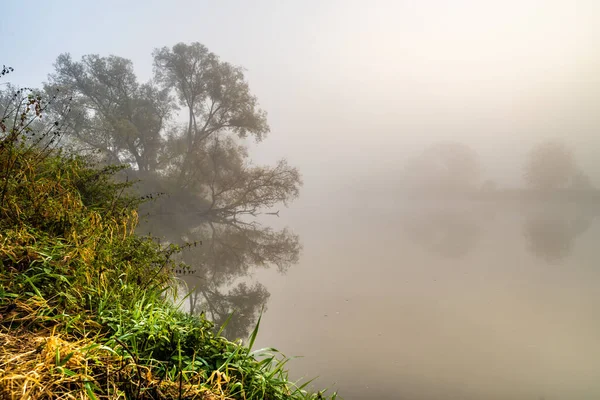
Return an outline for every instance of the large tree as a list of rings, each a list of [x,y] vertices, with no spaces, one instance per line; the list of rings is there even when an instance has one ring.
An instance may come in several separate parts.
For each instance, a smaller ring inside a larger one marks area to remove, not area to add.
[[[255,314],[268,297],[261,285],[247,286],[230,295],[218,294],[241,276],[246,276],[252,266],[277,266],[282,272],[297,260],[300,249],[298,237],[288,230],[274,231],[258,222],[257,216],[279,203],[286,204],[298,195],[301,182],[300,173],[283,159],[272,166],[253,166],[246,149],[237,138],[252,136],[259,142],[269,131],[265,112],[259,108],[257,98],[251,94],[242,69],[221,60],[200,43],[185,44],[180,43],[170,48],[157,49],[154,53],[154,79],[147,83],[138,83],[131,61],[116,56],[102,57],[95,55],[84,56],[80,61],[75,61],[67,54],[59,56],[46,90],[59,91],[61,99],[70,99],[74,110],[70,137],[80,150],[104,154],[108,162],[130,164],[129,177],[142,179],[137,188],[142,193],[166,193],[154,202],[146,205],[141,211],[149,216],[141,228],[172,243],[183,241],[202,241],[202,245],[189,249],[184,256],[204,285],[199,292],[206,295],[203,304],[221,320],[225,310],[236,308],[241,298],[251,298]],[[238,315],[241,320],[232,323],[236,335],[243,331],[241,322],[250,323],[249,310]],[[172,117],[181,109],[188,122],[179,125]]]
[[[578,170],[573,153],[567,145],[559,141],[546,141],[537,145],[530,151],[524,167],[524,178],[529,187],[538,190],[554,190],[566,187],[578,172]]]
[[[191,163],[192,156],[206,140],[213,135],[226,131],[236,133],[240,138],[251,134],[260,141],[269,130],[266,119],[266,113],[259,108],[256,97],[251,94],[242,69],[221,60],[200,43],[185,44],[180,42],[171,48],[165,47],[154,51],[154,60],[155,78],[163,87],[174,91],[181,106],[187,108],[188,120],[187,128],[183,136],[186,146],[179,172],[179,180],[187,179],[186,185],[192,178],[189,174],[194,167]]]

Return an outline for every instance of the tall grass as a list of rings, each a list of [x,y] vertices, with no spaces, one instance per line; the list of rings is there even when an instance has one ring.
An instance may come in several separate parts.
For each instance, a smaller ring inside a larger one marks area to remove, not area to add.
[[[119,167],[96,168],[83,158],[65,155],[52,146],[54,138],[60,137],[60,124],[51,122],[48,130],[34,131],[46,107],[40,96],[21,91],[3,114],[0,130],[0,398],[16,399],[323,399],[323,393],[308,393],[305,388],[290,381],[285,367],[288,359],[274,349],[251,350],[259,330],[260,318],[245,347],[241,342],[231,342],[213,330],[213,324],[201,316],[190,316],[178,310],[169,300],[175,287],[172,271],[176,266],[171,256],[181,249],[173,245],[164,249],[151,238],[136,235],[137,208],[141,200],[126,195],[129,183],[117,183],[113,178]]]

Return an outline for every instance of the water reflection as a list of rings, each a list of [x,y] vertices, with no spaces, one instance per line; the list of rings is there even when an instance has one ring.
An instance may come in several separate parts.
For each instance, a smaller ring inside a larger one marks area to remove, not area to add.
[[[433,211],[412,213],[403,218],[402,228],[409,239],[423,248],[432,253],[447,258],[462,258],[472,251],[481,236],[481,231],[480,223],[477,216],[468,211],[460,211],[447,209]]]
[[[503,207],[497,204],[479,208],[477,203],[465,203],[446,208],[429,210],[415,209],[403,214],[400,226],[406,238],[432,254],[445,258],[460,259],[472,252],[488,228],[493,228],[497,213],[507,216],[514,215],[515,210],[510,206]],[[522,215],[522,230],[527,249],[538,258],[545,262],[554,263],[565,259],[571,252],[576,239],[589,229],[595,217],[592,211],[582,211],[570,212],[566,209],[539,211],[538,208],[544,208],[541,203],[536,206],[536,212],[528,208],[519,211]]]
[[[230,339],[246,338],[256,322],[260,310],[266,307],[270,293],[261,283],[248,283],[253,268],[260,267],[268,268],[274,266],[280,273],[285,273],[289,267],[297,263],[301,248],[298,236],[287,229],[275,230],[258,221],[259,213],[246,218],[231,218],[221,212],[214,212],[210,207],[210,203],[168,186],[151,186],[147,181],[140,191],[153,193],[168,192],[168,196],[158,198],[141,209],[142,215],[148,214],[140,226],[140,232],[150,232],[168,243],[199,243],[185,249],[176,256],[190,268],[176,268],[174,272],[181,283],[179,293],[181,297],[188,295],[183,306],[191,314],[205,313],[208,319],[214,322],[217,330],[232,315],[223,334]]]
[[[260,283],[249,285],[245,282],[241,282],[225,292],[216,285],[203,282],[199,279],[186,279],[187,286],[190,290],[188,300],[190,314],[198,314],[203,313],[219,327],[225,323],[233,311],[235,312],[224,330],[226,336],[232,338],[246,338],[251,327],[255,324],[258,313],[266,305],[270,295],[266,288]]]
[[[299,236],[286,229],[276,230],[268,227],[278,213],[262,218],[272,206],[281,202],[285,205],[297,195],[299,179],[296,171],[283,161],[274,168],[249,166],[245,149],[231,140],[216,140],[198,147],[198,168],[190,171],[189,181],[179,182],[175,177],[155,175],[138,183],[138,193],[163,193],[155,201],[144,204],[139,211],[148,215],[139,228],[142,233],[150,232],[168,243],[198,243],[177,255],[190,269],[176,269],[175,273],[184,287],[182,295],[192,291],[186,300],[185,309],[196,314],[203,312],[219,327],[233,314],[223,334],[230,339],[245,338],[254,325],[260,311],[267,303],[270,294],[262,284],[249,282],[252,269],[275,267],[281,274],[298,261],[300,251]]]
[[[535,215],[526,219],[523,229],[524,235],[526,239],[528,248],[535,256],[549,263],[556,263],[566,258],[571,252],[576,238],[583,234],[588,230],[592,223],[594,216],[590,214],[580,213],[573,217],[566,216],[559,213],[554,213],[547,212]]]
[[[263,331],[258,347],[274,343],[291,354],[306,356],[293,364],[294,379],[320,369],[322,386],[337,382],[343,397],[348,399],[399,398],[401,394],[410,399],[493,399],[592,398],[577,395],[576,386],[586,385],[591,393],[599,393],[594,374],[599,364],[587,354],[597,353],[599,325],[594,312],[597,307],[598,271],[593,264],[598,255],[593,239],[600,227],[593,225],[593,212],[579,203],[507,201],[493,198],[485,201],[463,201],[445,200],[443,206],[430,201],[402,201],[348,219],[345,210],[323,212],[310,223],[302,223],[301,214],[290,224],[306,228],[301,232],[307,246],[300,267],[286,280],[266,273],[261,280],[272,293],[271,308],[263,320]],[[569,248],[563,268],[549,268],[545,259],[533,255],[535,251],[559,252]],[[382,360],[374,370],[357,381],[357,365],[370,356]],[[281,322],[292,311],[296,321]],[[375,341],[383,346],[354,346]],[[575,383],[569,379],[574,373],[581,378]]]
[[[186,251],[182,254],[184,262],[195,267],[195,272],[192,276],[183,274],[179,276],[190,292],[188,299],[188,312],[197,314],[203,312],[219,327],[234,313],[223,333],[231,339],[246,337],[253,326],[261,309],[266,306],[270,294],[261,283],[250,284],[246,281],[252,267],[265,267],[273,265],[282,273],[298,261],[300,247],[298,236],[286,229],[276,231],[256,223],[247,223],[242,225],[210,223],[201,226],[194,231],[194,235],[205,238],[203,245]]]

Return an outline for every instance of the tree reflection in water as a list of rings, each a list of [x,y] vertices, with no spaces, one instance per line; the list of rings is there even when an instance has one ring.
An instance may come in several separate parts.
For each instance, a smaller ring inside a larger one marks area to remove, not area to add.
[[[467,211],[460,211],[448,209],[438,210],[407,215],[404,219],[403,224],[403,228],[408,238],[430,252],[446,258],[460,258],[466,256],[474,247],[479,239],[481,230],[476,216]]]
[[[542,213],[529,218],[524,223],[523,231],[527,242],[528,248],[535,256],[549,263],[555,263],[564,259],[570,254],[576,238],[588,230],[594,218],[593,216],[581,213],[573,217],[566,216],[555,213]]]
[[[253,327],[261,310],[265,308],[270,295],[266,288],[260,283],[249,283],[253,268],[261,267],[266,268],[273,266],[281,273],[285,273],[289,267],[297,263],[301,249],[298,236],[286,229],[276,230],[258,223],[218,223],[210,221],[195,227],[184,234],[174,231],[174,236],[182,238],[186,241],[202,241],[201,245],[185,249],[179,256],[181,261],[192,267],[188,270],[184,269],[174,271],[182,283],[183,295],[188,295],[186,302],[188,311],[192,314],[204,313],[215,324],[217,329],[232,315],[224,331],[224,335],[230,339],[245,338]]]

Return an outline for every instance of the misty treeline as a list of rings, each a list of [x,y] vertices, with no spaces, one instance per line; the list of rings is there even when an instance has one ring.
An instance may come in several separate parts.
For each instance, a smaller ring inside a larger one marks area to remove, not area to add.
[[[405,169],[403,184],[417,191],[435,191],[461,193],[469,193],[478,192],[489,193],[500,189],[494,180],[483,176],[481,163],[476,152],[467,145],[456,142],[443,142],[433,144],[425,149],[421,154],[409,161]],[[522,167],[522,174],[524,185],[523,189],[532,192],[542,192],[547,195],[551,192],[568,191],[589,191],[593,189],[590,178],[577,163],[573,151],[564,142],[557,140],[546,140],[536,145],[530,150]]]
[[[275,266],[282,272],[297,261],[301,247],[298,236],[285,229],[278,231],[259,223],[256,217],[277,204],[285,205],[298,196],[301,183],[300,173],[283,159],[270,167],[253,165],[246,149],[239,139],[250,137],[261,142],[269,131],[266,115],[251,92],[242,69],[222,60],[200,43],[178,44],[157,49],[153,53],[154,77],[148,82],[140,82],[129,59],[116,56],[86,55],[76,61],[68,54],[59,55],[40,94],[52,100],[51,116],[61,120],[63,134],[60,143],[63,148],[92,158],[100,164],[129,165],[122,179],[135,180],[138,195],[153,197],[154,201],[146,202],[139,213],[146,216],[140,226],[140,233],[148,233],[168,243],[202,243],[182,251],[181,258],[192,267],[181,276],[194,291],[189,298],[190,313],[205,311],[219,327],[235,309],[227,328],[228,337],[244,337],[270,293],[260,284],[249,285],[241,280],[255,266]],[[2,88],[1,100],[4,106],[14,100],[17,88],[8,85]]]
[[[494,180],[484,176],[482,164],[475,150],[462,143],[454,142],[434,143],[407,163],[400,186],[408,189],[407,196],[413,195],[432,202],[431,208],[426,206],[427,202],[420,203],[422,207],[403,216],[400,225],[409,240],[436,255],[447,258],[458,258],[466,256],[475,246],[485,231],[483,226],[505,207],[515,207],[527,215],[521,229],[529,251],[546,262],[559,262],[569,255],[575,240],[588,230],[592,221],[599,213],[600,196],[598,190],[594,188],[589,177],[578,164],[573,151],[567,144],[559,140],[545,140],[533,146],[521,166],[522,182],[521,187],[505,188],[499,187]],[[453,196],[470,201],[458,204],[452,201]]]

